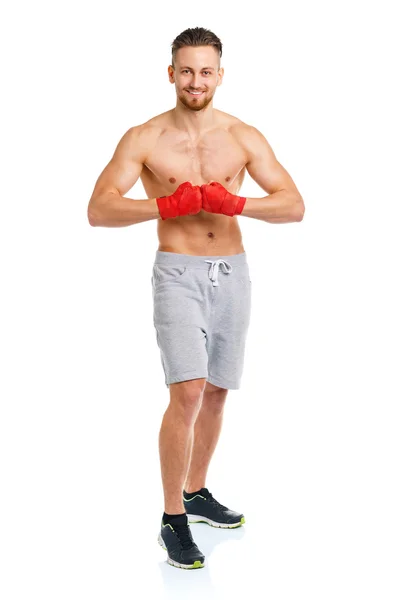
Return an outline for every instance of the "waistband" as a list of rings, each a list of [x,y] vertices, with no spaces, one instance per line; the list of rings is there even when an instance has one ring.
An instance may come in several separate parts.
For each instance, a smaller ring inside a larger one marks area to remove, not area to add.
[[[208,255],[204,256],[196,255],[191,255],[161,251],[157,250],[155,257],[155,264],[174,265],[184,265],[191,267],[209,269],[211,264],[221,261],[222,262],[229,263],[232,267],[248,265],[246,252],[232,255]]]
[[[171,266],[176,265],[199,269],[208,269],[210,278],[214,287],[219,285],[218,278],[220,267],[225,273],[229,274],[237,267],[247,265],[247,257],[246,252],[233,255],[221,255],[207,256],[189,255],[178,253],[174,253],[156,250],[155,264],[162,264]]]

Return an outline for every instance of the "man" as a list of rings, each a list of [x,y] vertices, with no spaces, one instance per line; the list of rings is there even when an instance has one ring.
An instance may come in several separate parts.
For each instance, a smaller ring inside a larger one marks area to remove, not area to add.
[[[165,506],[158,541],[167,551],[169,564],[182,568],[204,567],[205,558],[193,540],[189,524],[200,520],[217,527],[232,528],[244,523],[244,515],[231,510],[218,502],[205,486],[208,467],[220,434],[225,400],[229,389],[239,389],[251,306],[251,280],[238,222],[237,215],[275,223],[301,222],[304,212],[303,200],[290,175],[277,160],[268,142],[257,129],[228,114],[213,108],[213,97],[223,78],[224,70],[220,65],[223,44],[215,34],[203,27],[183,31],[172,43],[172,64],[168,67],[169,81],[175,85],[177,99],[175,108],[129,129],[122,137],[111,160],[97,180],[88,208],[88,219],[92,226],[120,227],[157,219],[159,245],[153,266],[152,283],[155,329],[170,400],[160,428],[159,447]],[[262,198],[245,198],[238,195],[246,170],[268,195]],[[123,196],[140,177],[148,198],[134,201]]]

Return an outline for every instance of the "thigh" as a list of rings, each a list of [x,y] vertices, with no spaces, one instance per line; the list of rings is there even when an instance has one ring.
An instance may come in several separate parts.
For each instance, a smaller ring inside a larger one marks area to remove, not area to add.
[[[207,369],[208,361],[206,346],[206,316],[200,293],[193,281],[193,275],[187,268],[178,266],[172,267],[163,265],[153,269],[153,301],[154,305],[153,320],[157,336],[157,342],[160,349],[166,384],[175,383],[187,380],[206,377],[208,373]]]
[[[208,380],[215,385],[231,389],[239,389],[243,370],[247,334],[250,322],[252,285],[247,265],[234,270],[228,277],[223,278],[216,294],[210,331],[211,333],[208,346]]]
[[[206,347],[206,340],[204,332],[201,328],[191,325],[184,326],[173,324],[155,324],[157,343],[160,349],[162,365],[164,370],[166,385],[198,378],[206,378],[208,374],[208,357]]]

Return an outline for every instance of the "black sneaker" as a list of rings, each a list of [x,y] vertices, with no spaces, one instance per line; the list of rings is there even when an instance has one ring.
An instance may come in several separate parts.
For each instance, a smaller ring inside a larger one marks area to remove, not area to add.
[[[189,523],[204,522],[214,527],[225,528],[234,528],[239,527],[245,523],[245,519],[243,514],[234,511],[219,503],[212,495],[207,488],[202,488],[194,497],[189,499],[187,493],[183,491],[183,502],[188,518]]]
[[[205,557],[194,542],[186,515],[181,522],[172,524],[161,522],[161,530],[158,537],[159,544],[167,551],[168,555],[167,562],[171,565],[179,568],[190,569],[194,569],[204,567],[205,563]]]

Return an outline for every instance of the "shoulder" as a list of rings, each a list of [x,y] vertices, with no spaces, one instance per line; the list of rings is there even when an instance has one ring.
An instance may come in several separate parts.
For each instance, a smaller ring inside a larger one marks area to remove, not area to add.
[[[218,109],[214,109],[214,113],[216,117],[217,126],[223,129],[227,130],[231,133],[233,133],[237,130],[239,130],[241,126],[246,126],[246,124],[238,118],[230,114],[225,112]]]
[[[250,149],[255,145],[263,144],[267,141],[264,135],[255,127],[232,115],[218,110],[217,112],[220,120],[220,125],[228,130],[231,135],[242,145]]]
[[[235,137],[237,141],[245,143],[249,140],[253,141],[259,139],[263,138],[261,132],[253,126],[232,115],[216,109],[215,110],[219,120],[219,126],[229,131],[230,134]]]
[[[273,151],[269,143],[263,133],[252,125],[241,121],[235,124],[231,128],[231,134],[235,137],[236,141],[240,144],[247,155],[249,160],[261,154],[261,153],[266,154],[273,155]]]
[[[255,127],[238,119],[237,122],[233,123],[230,129],[232,135],[239,141],[244,145],[251,145],[262,142],[265,138],[261,132]]]
[[[132,126],[127,132],[127,135],[136,141],[140,141],[141,143],[150,142],[158,138],[162,134],[164,127],[162,123],[156,116],[152,118],[147,121],[137,125]]]
[[[139,150],[142,157],[147,157],[157,143],[158,140],[167,127],[165,119],[160,118],[164,115],[159,115],[152,118],[147,121],[130,127],[123,136],[121,142],[123,141],[125,146],[135,149],[136,154]]]

